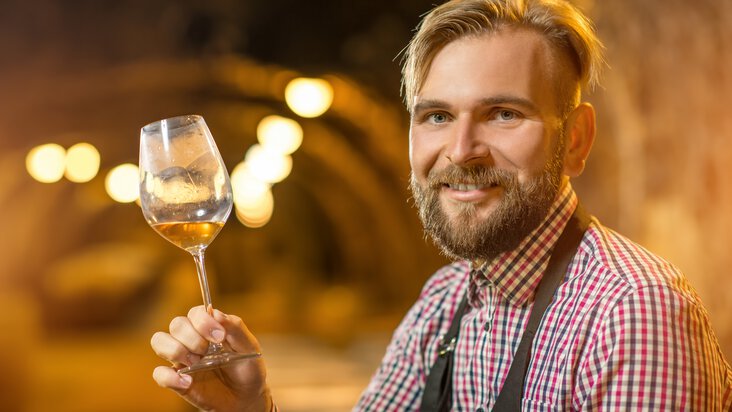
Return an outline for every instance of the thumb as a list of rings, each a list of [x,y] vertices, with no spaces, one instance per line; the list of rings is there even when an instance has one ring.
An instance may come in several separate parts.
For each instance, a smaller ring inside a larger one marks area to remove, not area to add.
[[[168,388],[176,392],[182,396],[188,391],[192,383],[192,377],[189,375],[184,375],[180,374],[171,367],[159,366],[153,370],[153,378],[161,387]]]

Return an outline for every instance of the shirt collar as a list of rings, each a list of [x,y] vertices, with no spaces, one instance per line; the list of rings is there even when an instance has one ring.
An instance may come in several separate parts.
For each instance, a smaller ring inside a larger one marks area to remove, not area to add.
[[[541,224],[520,242],[518,247],[502,254],[492,261],[472,270],[469,288],[470,301],[472,306],[480,306],[479,297],[479,290],[489,282],[494,285],[499,293],[510,303],[516,306],[523,306],[533,297],[535,290],[545,271],[554,246],[575,209],[578,203],[577,196],[567,180],[562,186],[558,195]]]

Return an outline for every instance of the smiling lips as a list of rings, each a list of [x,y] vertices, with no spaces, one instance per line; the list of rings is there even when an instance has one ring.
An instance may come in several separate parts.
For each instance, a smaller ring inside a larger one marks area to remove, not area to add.
[[[498,185],[494,183],[489,184],[475,183],[445,183],[442,187],[442,192],[450,199],[462,202],[476,202],[484,200],[488,197],[494,188],[498,188]]]
[[[488,187],[492,187],[496,184],[478,184],[456,183],[446,183],[445,186],[451,189],[461,191],[468,191],[479,190]]]

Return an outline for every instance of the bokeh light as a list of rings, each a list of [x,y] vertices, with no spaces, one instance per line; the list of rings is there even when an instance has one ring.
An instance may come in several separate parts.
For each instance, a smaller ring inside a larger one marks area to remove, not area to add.
[[[264,117],[257,126],[257,137],[259,142],[268,149],[284,154],[290,154],[296,151],[301,145],[303,138],[303,130],[299,123],[295,120],[275,115]]]
[[[112,199],[121,203],[128,203],[136,201],[139,196],[139,169],[135,164],[126,163],[113,168],[107,175],[105,181],[105,187],[107,192]]]
[[[51,183],[59,181],[63,177],[66,163],[66,152],[64,148],[57,144],[50,143],[38,146],[30,150],[26,158],[26,167],[29,174],[36,180],[43,183]]]
[[[78,143],[69,148],[66,154],[66,160],[65,177],[72,182],[81,183],[87,182],[93,179],[98,174],[100,163],[100,155],[97,149],[92,145],[88,143]]]
[[[239,204],[243,206],[257,203],[260,198],[270,189],[271,185],[258,179],[251,174],[245,162],[240,162],[233,170],[231,174],[231,182],[233,193],[234,203]]]
[[[288,155],[284,155],[259,144],[255,144],[246,152],[245,161],[250,174],[256,178],[263,182],[273,184],[281,181],[289,175],[292,169],[292,158]]]
[[[328,82],[322,79],[312,78],[296,78],[286,85],[285,96],[286,102],[292,111],[302,117],[311,118],[319,116],[327,111],[332,103],[333,99],[333,88]]]
[[[238,220],[244,225],[251,228],[258,228],[267,224],[270,220],[273,214],[274,202],[273,196],[271,190],[269,188],[257,198],[250,198],[248,202],[244,203],[235,203],[235,213]]]

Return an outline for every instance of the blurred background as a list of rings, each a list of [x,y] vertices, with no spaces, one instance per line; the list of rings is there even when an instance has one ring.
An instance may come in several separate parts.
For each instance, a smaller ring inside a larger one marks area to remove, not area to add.
[[[195,112],[205,117],[233,179],[244,181],[233,215],[206,255],[216,308],[241,315],[262,341],[276,400],[287,411],[349,411],[377,365],[393,328],[416,297],[424,280],[445,261],[425,239],[408,199],[407,116],[399,95],[399,53],[431,2],[412,0],[334,2],[321,0],[109,1],[3,0],[0,29],[0,205],[4,218],[0,243],[0,411],[190,411],[177,396],[157,387],[150,375],[159,362],[148,346],[151,334],[201,301],[192,258],[157,235],[144,221],[134,193],[140,126],[162,118]],[[585,174],[573,183],[589,210],[610,226],[679,265],[702,297],[726,357],[732,356],[731,242],[732,218],[732,117],[725,112],[732,104],[732,2],[668,0],[576,1],[595,20],[610,62],[602,87],[587,97],[599,110],[599,134]],[[292,142],[290,156],[256,159],[257,147],[273,131]],[[267,186],[247,185],[240,173],[254,164],[266,165]]]

